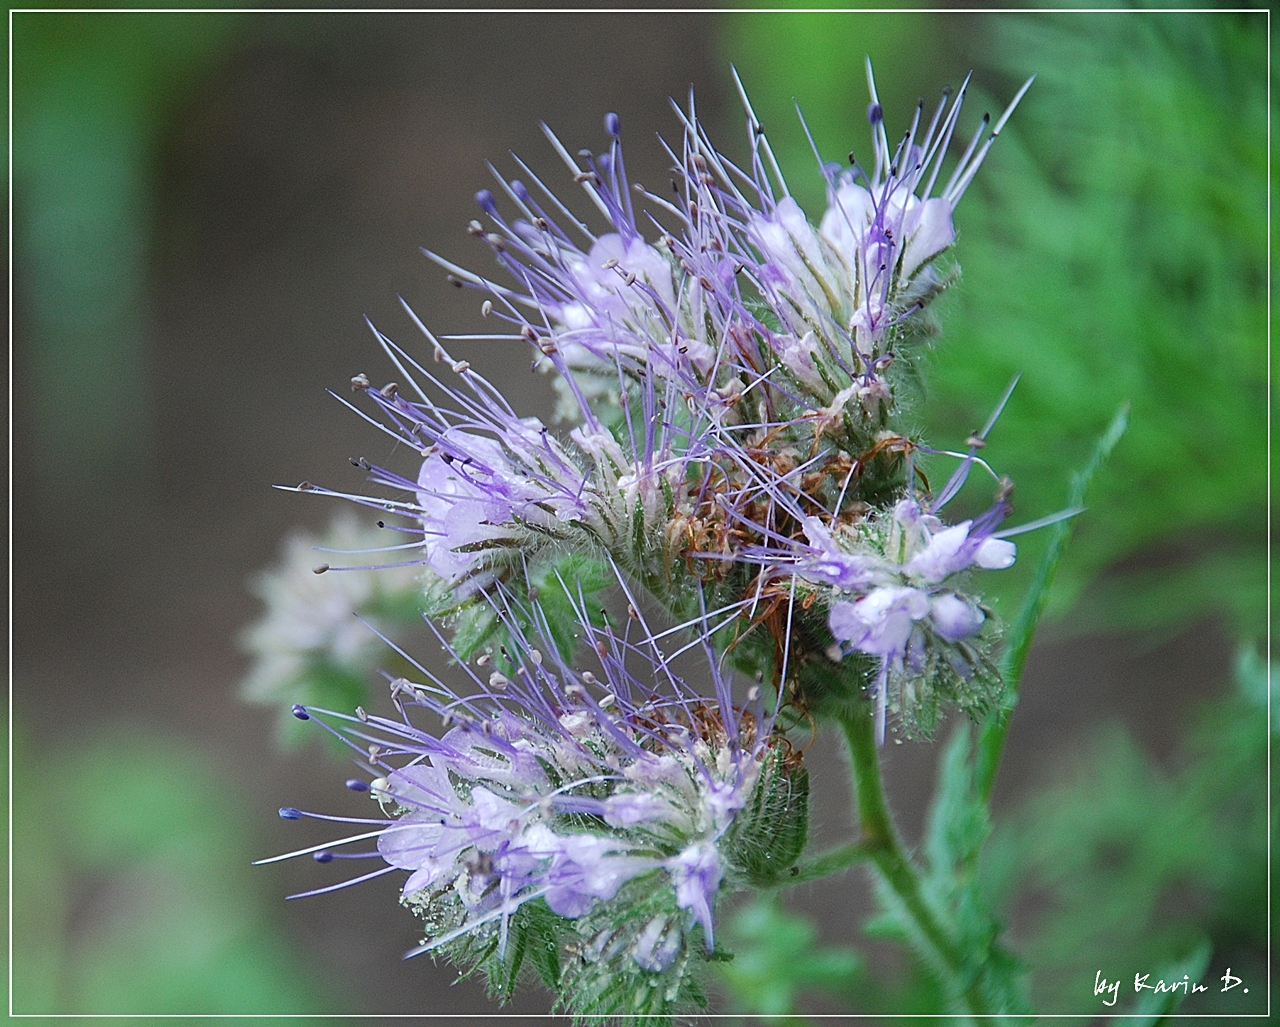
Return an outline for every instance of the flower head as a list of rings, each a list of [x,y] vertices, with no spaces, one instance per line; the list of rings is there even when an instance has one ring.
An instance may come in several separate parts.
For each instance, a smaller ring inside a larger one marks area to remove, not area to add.
[[[766,260],[760,267],[761,278],[782,301],[772,304],[797,337],[816,326],[837,355],[843,342],[853,344],[849,356],[870,365],[889,351],[901,326],[916,315],[945,285],[932,263],[954,243],[953,212],[1005,123],[1030,83],[1025,84],[986,139],[987,116],[943,188],[933,194],[966,95],[968,77],[951,104],[947,90],[925,127],[923,99],[913,121],[896,146],[891,147],[868,60],[867,77],[871,100],[868,110],[874,159],[868,167],[850,154],[850,169],[822,165],[828,184],[828,206],[817,227],[812,227],[790,196],[751,217],[751,233]]]
[[[937,187],[967,90],[944,96],[925,126],[923,106],[900,142],[891,148],[868,66],[873,161],[846,169],[820,163],[828,188],[826,212],[812,223],[791,195],[744,92],[750,144],[738,164],[713,146],[690,100],[671,156],[675,196],[655,196],[628,181],[617,115],[605,116],[606,149],[573,155],[548,128],[546,137],[595,212],[583,219],[527,166],[475,195],[482,216],[468,228],[497,266],[484,274],[428,252],[458,286],[477,290],[494,331],[473,338],[521,343],[556,381],[563,432],[518,414],[498,390],[419,321],[435,366],[376,332],[398,379],[379,388],[358,374],[352,406],[416,457],[404,473],[359,461],[386,496],[343,496],[402,519],[410,557],[427,567],[431,608],[453,631],[445,646],[471,679],[460,691],[428,672],[391,681],[394,719],[295,707],[299,719],[318,720],[361,754],[368,777],[350,783],[377,799],[383,813],[352,838],[299,850],[332,862],[347,843],[376,838],[377,874],[405,872],[402,901],[424,919],[423,952],[443,952],[509,990],[527,953],[568,1010],[667,1014],[696,1000],[695,967],[715,951],[717,898],[730,888],[775,881],[803,849],[808,779],[774,720],[787,704],[821,715],[824,688],[847,718],[870,691],[880,740],[891,708],[909,730],[931,731],[945,699],[976,715],[998,699],[1001,684],[990,659],[989,611],[968,591],[968,571],[1008,567],[1016,552],[999,527],[1010,508],[1005,484],[985,515],[948,526],[939,515],[975,465],[994,416],[936,496],[916,464],[925,447],[900,416],[907,355],[930,332],[924,309],[955,274],[940,267],[955,238],[953,213],[1022,92],[988,134],[986,118],[943,185]],[[685,634],[707,662],[707,693],[689,687],[660,643]],[[629,600],[625,631],[592,614],[614,581]],[[679,625],[657,636],[645,626],[633,586]],[[759,681],[741,703],[731,694],[730,667]],[[577,648],[594,662],[590,671],[574,664]],[[424,729],[421,717],[439,717],[440,732]]]
[[[944,283],[933,264],[955,239],[951,215],[1021,93],[988,135],[985,121],[946,183],[934,192],[966,92],[944,97],[925,127],[920,110],[900,144],[890,149],[868,66],[874,162],[838,172],[823,164],[829,187],[828,208],[815,227],[791,197],[748,102],[750,161],[742,170],[712,145],[690,102],[680,146],[669,148],[678,187],[672,200],[632,187],[626,172],[618,117],[606,116],[607,149],[573,156],[548,128],[545,135],[599,215],[604,231],[580,218],[521,160],[519,178],[498,177],[499,190],[476,193],[484,222],[472,221],[470,232],[487,246],[499,270],[492,278],[430,253],[456,283],[483,293],[482,312],[500,327],[484,339],[508,339],[532,346],[536,364],[554,373],[564,413],[578,425],[562,439],[533,419],[521,419],[485,379],[420,324],[438,361],[461,380],[447,383],[382,335],[378,337],[408,384],[373,389],[362,375],[354,383],[375,405],[386,430],[424,455],[414,477],[371,467],[372,481],[416,496],[416,502],[367,501],[418,522],[423,532],[423,561],[460,597],[473,596],[501,578],[512,581],[544,544],[601,545],[615,562],[640,579],[668,576],[690,541],[725,535],[743,504],[780,463],[803,464],[813,479],[832,478],[877,445],[895,408],[894,352],[916,338],[915,317]]]
[[[549,647],[529,645],[514,620],[499,659],[486,654],[468,672],[475,692],[460,694],[424,670],[424,682],[392,681],[399,718],[352,716],[295,706],[295,716],[322,721],[360,753],[372,780],[349,783],[371,792],[387,813],[351,838],[302,850],[337,859],[343,844],[373,837],[386,871],[407,870],[402,901],[425,919],[428,937],[413,953],[441,950],[462,961],[483,963],[498,979],[508,979],[524,949],[511,941],[536,923],[555,936],[568,988],[595,989],[602,974],[630,976],[657,996],[680,993],[680,982],[715,944],[714,908],[723,885],[767,877],[760,860],[761,831],[791,824],[785,840],[769,853],[779,873],[799,854],[805,809],[800,766],[776,736],[757,687],[742,706],[735,704],[715,653],[709,652],[716,695],[701,697],[676,677],[656,641],[596,628],[584,617],[580,625],[598,665],[596,672],[574,669]],[[438,716],[445,729],[437,735],[410,722],[411,711]],[[781,780],[790,782],[781,810],[777,805]]]
[[[769,536],[765,543],[745,550],[741,558],[760,564],[764,575],[792,574],[816,589],[834,643],[828,655],[837,660],[849,652],[860,652],[876,659],[878,670],[871,687],[875,699],[877,736],[883,742],[891,679],[919,702],[898,704],[909,727],[927,730],[936,718],[936,697],[951,697],[972,712],[980,712],[998,696],[999,680],[976,641],[989,613],[967,590],[970,569],[1006,569],[1016,560],[1016,545],[1005,537],[1028,529],[998,530],[1011,508],[1008,481],[1002,479],[995,504],[979,518],[947,526],[935,511],[958,489],[975,456],[972,452],[938,499],[927,505],[911,493],[886,511],[861,505],[810,514],[792,498],[775,489],[775,523],[789,522],[799,528],[788,536],[757,523],[756,533]]]

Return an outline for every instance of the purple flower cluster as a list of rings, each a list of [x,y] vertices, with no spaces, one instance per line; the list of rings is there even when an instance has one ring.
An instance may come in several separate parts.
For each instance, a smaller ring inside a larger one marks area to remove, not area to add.
[[[537,362],[555,374],[563,414],[578,424],[562,441],[535,419],[518,417],[496,390],[422,325],[437,360],[463,379],[449,385],[384,336],[379,339],[409,384],[373,389],[362,375],[353,384],[378,405],[380,427],[424,454],[415,480],[371,466],[372,481],[414,495],[417,501],[362,500],[376,508],[405,515],[423,532],[421,560],[461,598],[482,590],[547,545],[600,546],[628,573],[648,581],[712,539],[721,551],[746,506],[794,490],[788,470],[831,476],[873,447],[895,410],[894,354],[925,331],[917,315],[947,281],[935,264],[955,239],[951,215],[1021,94],[988,135],[986,119],[938,195],[933,194],[967,88],[943,99],[924,128],[920,112],[897,147],[889,146],[869,70],[874,161],[841,171],[826,164],[828,207],[815,229],[791,197],[749,103],[750,164],[743,170],[714,148],[689,105],[680,149],[669,149],[679,185],[673,201],[632,187],[627,177],[616,115],[604,119],[611,141],[606,152],[573,157],[548,129],[548,139],[606,222],[607,232],[594,233],[521,161],[522,179],[497,178],[509,217],[489,189],[476,194],[488,226],[473,220],[470,231],[491,250],[505,284],[429,253],[457,282],[483,292],[482,312],[504,327],[493,335],[454,337],[526,341]]]
[[[548,970],[564,1003],[576,994],[584,1010],[672,1011],[692,955],[712,952],[717,894],[789,867],[804,845],[807,782],[774,717],[794,696],[807,713],[804,673],[825,660],[853,702],[869,689],[881,741],[892,691],[905,723],[932,723],[944,698],[973,713],[988,708],[1000,688],[980,636],[989,612],[965,590],[966,571],[1009,567],[1017,554],[999,526],[1010,510],[1005,483],[985,515],[949,527],[938,516],[977,464],[993,415],[938,496],[917,488],[916,453],[932,453],[899,422],[900,357],[930,333],[924,310],[954,275],[940,264],[955,238],[952,215],[1026,86],[988,133],[987,117],[936,192],[969,82],[890,145],[868,65],[873,160],[823,166],[828,207],[814,226],[793,198],[744,93],[750,144],[742,167],[714,148],[689,101],[680,146],[667,148],[676,178],[672,200],[629,183],[616,115],[606,115],[607,150],[573,156],[548,129],[545,135],[601,218],[603,232],[581,219],[528,167],[476,195],[484,218],[468,230],[490,250],[500,281],[428,252],[456,284],[482,292],[481,313],[500,327],[486,336],[434,336],[412,313],[434,357],[424,362],[376,332],[400,379],[376,389],[362,374],[351,385],[376,411],[362,416],[420,456],[410,474],[359,462],[395,499],[333,493],[403,519],[405,562],[426,565],[434,612],[453,620],[452,656],[466,668],[472,690],[457,691],[421,667],[424,682],[392,681],[399,719],[294,708],[299,719],[317,718],[359,752],[370,779],[351,782],[377,799],[386,813],[349,838],[298,850],[331,862],[346,843],[376,838],[382,873],[408,871],[403,897],[428,927],[420,952],[440,950],[510,981],[532,931],[550,932],[550,949],[570,962]],[[494,386],[445,347],[457,338],[524,342],[555,379],[565,434],[518,414]],[[587,616],[600,588],[584,584],[586,563],[627,594],[629,631],[619,634]],[[684,683],[658,642],[685,634],[706,659],[710,697]],[[633,586],[680,624],[658,635],[644,627]],[[734,703],[727,666],[757,675],[745,704]],[[411,723],[414,707],[441,718],[438,736]],[[551,613],[546,585],[568,600],[573,616]],[[575,670],[572,650],[580,641],[599,669]]]
[[[869,63],[867,67],[874,159],[870,168],[850,156],[851,168],[822,164],[828,184],[828,208],[815,228],[789,195],[752,213],[747,222],[748,235],[762,259],[755,273],[762,292],[788,332],[779,340],[787,352],[797,357],[816,395],[830,388],[831,366],[856,369],[859,373],[841,392],[841,407],[856,395],[865,403],[888,397],[888,386],[878,373],[908,329],[908,323],[946,285],[934,261],[954,243],[953,212],[1030,82],[1023,86],[988,136],[986,116],[940,193],[933,195],[969,84],[966,78],[952,105],[947,91],[922,131],[923,100],[907,132],[895,147],[890,146]]]
[[[923,651],[929,637],[944,643],[960,643],[978,634],[986,617],[979,603],[957,591],[954,579],[970,568],[1003,569],[1014,564],[1016,545],[992,534],[1004,513],[1000,502],[980,519],[946,527],[936,516],[924,512],[914,498],[898,502],[886,524],[868,523],[849,552],[841,548],[822,524],[812,517],[805,521],[810,544],[819,554],[798,563],[800,576],[836,586],[840,597],[830,603],[829,627],[838,644],[880,658],[880,670],[875,685],[877,739],[883,743],[889,672],[903,667],[903,660],[916,673],[923,671]]]
[[[429,935],[414,954],[492,938],[497,959],[505,958],[511,924],[526,904],[540,899],[557,916],[574,921],[599,904],[615,903],[623,886],[642,877],[650,881],[646,890],[669,893],[671,902],[651,915],[618,958],[659,975],[688,953],[691,929],[698,927],[706,952],[714,948],[713,908],[723,880],[735,866],[726,837],[760,782],[767,749],[778,743],[757,687],[743,706],[736,705],[716,654],[706,649],[715,685],[714,699],[701,697],[675,676],[656,639],[595,628],[584,617],[582,625],[599,670],[575,670],[548,646],[528,645],[513,620],[499,663],[486,654],[466,669],[473,691],[460,694],[424,668],[422,684],[399,678],[390,684],[400,720],[295,707],[299,719],[319,718],[358,753],[369,777],[347,783],[377,799],[389,816],[355,821],[370,827],[349,837],[301,849],[276,859],[312,853],[323,863],[343,856],[343,845],[376,838],[375,852],[388,866],[356,881],[398,869],[409,871],[403,899],[427,919]],[[434,713],[445,727],[439,736],[411,724],[409,711]],[[284,817],[314,816],[286,807]]]

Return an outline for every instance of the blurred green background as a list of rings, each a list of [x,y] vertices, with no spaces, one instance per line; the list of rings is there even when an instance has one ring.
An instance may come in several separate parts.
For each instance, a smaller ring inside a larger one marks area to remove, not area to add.
[[[14,1012],[392,1012],[488,1010],[479,989],[424,960],[397,960],[416,938],[389,880],[287,906],[282,895],[328,881],[314,865],[251,870],[248,859],[324,838],[274,818],[281,803],[358,813],[328,750],[279,751],[270,711],[242,707],[234,692],[246,666],[233,637],[257,612],[244,586],[293,523],[324,524],[330,512],[266,487],[307,478],[354,486],[347,455],[389,456],[322,391],[378,365],[360,316],[410,341],[397,291],[442,331],[470,331],[479,313],[416,254],[423,244],[467,262],[482,257],[462,232],[488,159],[510,150],[552,169],[536,123],[545,118],[573,148],[602,145],[601,113],[620,112],[634,178],[650,185],[666,173],[652,132],[676,132],[664,100],[697,86],[700,112],[731,156],[746,148],[726,69],[737,65],[802,206],[819,213],[822,185],[791,105],[800,104],[824,159],[868,149],[862,57],[871,54],[890,129],[975,69],[962,129],[1002,106],[1029,73],[1039,77],[957,212],[962,281],[942,302],[944,330],[919,424],[934,444],[954,447],[982,420],[1013,372],[1023,377],[984,455],[1017,482],[1018,517],[1032,520],[1061,506],[1067,478],[1121,402],[1131,404],[1131,428],[1092,495],[1055,597],[1057,617],[1032,659],[996,801],[1000,828],[985,870],[1045,1012],[1095,1011],[1092,964],[1155,971],[1211,941],[1210,969],[1250,967],[1263,997],[1265,827],[1266,305],[1266,18],[1259,14],[725,14],[681,15],[18,14],[13,16],[14,315]],[[760,1012],[929,1010],[938,998],[924,970],[894,963],[879,942],[846,931],[868,903],[853,875],[727,914],[740,956],[723,977],[723,1007]],[[886,754],[891,791],[909,838],[916,838],[930,789],[934,750],[909,745]],[[476,346],[471,358],[526,412],[548,415],[549,390],[519,356]],[[825,740],[813,750],[821,839],[838,840],[849,828],[839,755]],[[1011,572],[991,599],[1006,606],[1026,580]],[[1020,569],[1030,570],[1040,540],[1024,536]],[[544,1011],[547,997],[532,993],[514,1009]]]

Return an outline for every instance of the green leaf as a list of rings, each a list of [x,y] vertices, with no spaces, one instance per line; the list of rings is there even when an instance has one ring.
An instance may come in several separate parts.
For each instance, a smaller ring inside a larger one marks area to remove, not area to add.
[[[753,886],[761,887],[783,881],[803,851],[808,834],[809,774],[805,767],[788,765],[789,752],[776,745],[767,751],[756,784],[746,805],[736,816],[725,842],[725,848],[731,861]]]
[[[510,925],[507,943],[507,950],[505,960],[505,977],[499,989],[501,1002],[509,1001],[514,992],[524,963],[528,940],[529,928],[527,918],[522,917]]]
[[[528,959],[544,985],[554,992],[558,989],[560,974],[560,940],[568,931],[567,921],[552,912],[543,901],[526,904],[526,920],[528,927]]]
[[[837,998],[851,998],[864,971],[862,958],[853,948],[820,946],[815,925],[806,917],[784,910],[777,897],[758,897],[741,907],[724,925],[725,943],[736,953],[732,963],[721,964],[717,975],[729,991],[732,1008],[746,1013],[771,1016],[795,1014],[800,993],[807,990],[820,991]]]
[[[1035,577],[1007,634],[1005,654],[1001,669],[1011,695],[1015,696],[1036,629],[1046,607],[1052,585],[1067,544],[1075,526],[1075,518],[1070,518],[1053,525],[1047,548],[1037,568]],[[1074,509],[1082,506],[1090,484],[1127,428],[1129,412],[1127,403],[1122,405],[1096,444],[1088,460],[1080,470],[1072,474],[1065,509]]]
[[[937,790],[928,817],[924,845],[932,874],[937,882],[947,881],[955,872],[956,868],[970,866],[990,832],[990,824],[985,805],[978,799],[974,789],[971,735],[968,723],[959,723],[944,751],[940,765]]]
[[[935,906],[946,911],[946,920],[953,925],[958,949],[964,953],[969,975],[980,981],[990,1009],[1011,1014],[1029,1011],[1030,1003],[1026,987],[1026,967],[1000,943],[1001,926],[981,885],[978,862],[983,847],[992,830],[985,802],[976,792],[974,752],[969,724],[958,724],[944,751],[939,768],[938,783],[926,826],[924,846],[929,868],[924,880],[925,892]],[[893,913],[896,907],[886,903],[887,912]]]
[[[466,660],[490,643],[495,641],[501,633],[497,617],[493,609],[486,602],[474,601],[465,605],[457,612],[454,624],[453,648],[461,659]]]
[[[1280,669],[1274,662],[1269,665],[1256,646],[1249,644],[1241,647],[1236,660],[1234,678],[1238,694],[1248,703],[1257,709],[1267,709],[1270,688],[1270,703],[1273,719],[1271,730],[1275,733],[1280,733],[1280,699],[1275,693],[1280,687]]]
[[[1008,730],[1010,714],[1016,702],[1022,674],[1040,620],[1045,610],[1051,588],[1076,519],[1070,518],[1053,525],[1046,549],[1036,570],[1035,576],[1017,616],[1008,631],[1000,669],[1006,688],[1003,708],[989,714],[979,740],[975,788],[984,802],[989,800]],[[1125,431],[1128,421],[1128,404],[1121,406],[1108,428],[1099,439],[1083,468],[1072,475],[1065,509],[1074,509],[1082,506],[1090,484]]]

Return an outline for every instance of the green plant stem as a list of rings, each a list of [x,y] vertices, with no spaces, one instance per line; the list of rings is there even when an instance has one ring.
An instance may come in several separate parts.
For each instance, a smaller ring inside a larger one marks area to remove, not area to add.
[[[833,848],[796,864],[789,875],[778,880],[776,886],[785,887],[823,878],[844,870],[856,864],[869,861],[872,857],[874,847],[861,840]]]
[[[978,981],[966,972],[963,954],[941,924],[936,913],[925,900],[918,872],[908,857],[892,821],[884,791],[872,715],[864,704],[839,720],[850,749],[856,802],[862,835],[859,843],[900,902],[915,926],[914,936],[925,950],[921,953],[929,963],[950,978],[946,983],[949,991],[961,998],[969,1013],[980,1017],[988,1012]]]

